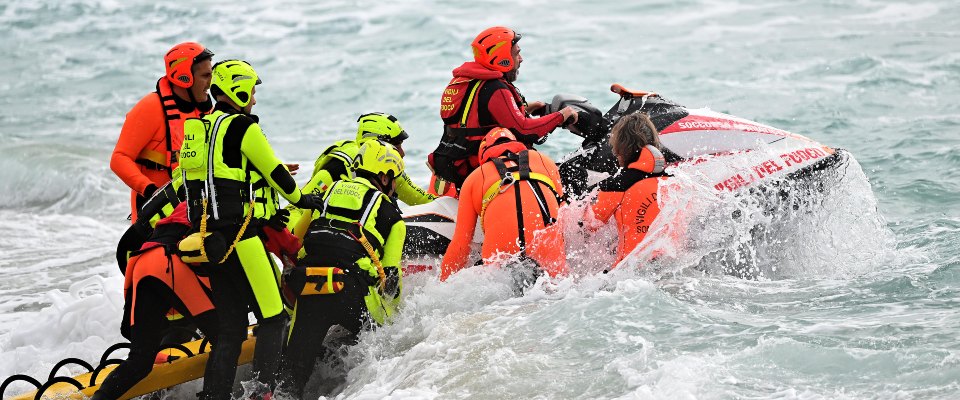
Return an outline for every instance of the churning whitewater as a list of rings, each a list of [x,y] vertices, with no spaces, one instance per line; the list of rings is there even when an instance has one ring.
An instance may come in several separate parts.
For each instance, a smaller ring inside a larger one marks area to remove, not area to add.
[[[122,341],[123,281],[114,257],[117,242],[128,225],[129,191],[108,167],[124,115],[163,72],[161,53],[177,42],[196,39],[216,51],[216,59],[243,58],[255,65],[264,82],[257,90],[262,128],[280,159],[303,165],[297,180],[303,185],[319,152],[333,141],[353,137],[358,115],[377,110],[397,115],[411,137],[405,147],[408,172],[423,187],[430,176],[425,161],[442,134],[438,101],[452,69],[471,57],[469,42],[484,27],[503,24],[523,33],[523,69],[517,82],[528,101],[547,101],[559,92],[581,94],[604,111],[618,100],[608,89],[612,83],[655,92],[687,106],[732,114],[802,135],[850,153],[850,159],[815,189],[788,187],[774,202],[718,190],[694,168],[672,168],[673,180],[658,192],[662,211],[643,243],[615,270],[616,227],[586,234],[579,224],[590,200],[575,200],[561,214],[571,276],[540,281],[521,296],[515,295],[508,272],[470,267],[439,283],[434,270],[407,276],[402,311],[392,324],[364,334],[346,358],[351,371],[337,398],[358,398],[923,399],[960,398],[960,175],[960,4],[946,1],[765,2],[696,0],[677,2],[396,2],[348,1],[235,5],[97,1],[10,0],[0,6],[0,49],[6,56],[0,90],[0,308],[0,378],[22,373],[43,380],[57,361],[73,356],[95,364],[108,346]],[[581,138],[558,128],[539,149],[557,160],[578,148]],[[162,398],[191,398],[201,385],[194,381],[163,393]],[[749,175],[749,165],[731,165],[718,158],[704,161],[711,167]],[[760,148],[755,157],[780,157],[776,148]],[[29,391],[28,385],[15,384],[5,396]],[[669,255],[647,262],[658,248]],[[61,375],[84,372],[70,366]]]

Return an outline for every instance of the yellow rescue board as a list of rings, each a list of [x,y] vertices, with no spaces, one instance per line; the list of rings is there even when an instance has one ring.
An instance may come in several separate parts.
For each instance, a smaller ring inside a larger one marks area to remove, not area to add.
[[[167,363],[155,364],[150,374],[127,392],[120,399],[129,399],[197,379],[203,376],[206,362],[209,356],[210,344],[206,344],[202,354],[198,354],[202,340],[182,344],[195,355],[191,357],[177,349],[169,349],[162,352],[179,358]],[[92,373],[81,374],[72,378],[83,385],[89,385],[78,391],[72,384],[60,382],[54,384],[43,393],[41,399],[85,399],[95,393],[103,381],[118,365],[109,365],[102,370],[97,377],[97,381],[90,386]],[[253,335],[249,335],[247,340],[243,343],[238,365],[246,364],[252,361],[256,339]],[[10,400],[32,400],[36,398],[37,391],[17,395]]]

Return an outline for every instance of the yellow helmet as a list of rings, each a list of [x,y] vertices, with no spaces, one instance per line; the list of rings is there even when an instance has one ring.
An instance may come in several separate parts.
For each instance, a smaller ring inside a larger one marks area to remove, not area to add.
[[[382,173],[392,178],[396,178],[402,174],[404,170],[404,163],[402,157],[397,149],[391,144],[378,140],[366,140],[360,147],[353,164],[353,169],[358,172],[365,172],[371,175],[376,176]]]
[[[362,115],[358,118],[357,142],[375,138],[395,145],[398,145],[409,137],[394,116],[385,113],[375,112]]]
[[[213,66],[213,77],[211,85],[211,91],[214,96],[222,94],[227,96],[237,105],[241,107],[246,107],[250,102],[252,98],[252,92],[255,85],[262,83],[258,75],[249,63],[239,60],[225,60],[219,62]]]

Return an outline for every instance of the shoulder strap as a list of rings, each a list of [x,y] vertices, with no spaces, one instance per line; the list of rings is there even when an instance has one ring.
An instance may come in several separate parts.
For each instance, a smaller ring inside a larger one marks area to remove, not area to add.
[[[505,192],[511,185],[515,185],[517,181],[526,181],[534,193],[541,211],[545,226],[556,222],[556,218],[550,215],[544,192],[538,183],[542,183],[548,187],[559,204],[564,199],[559,195],[554,182],[547,176],[541,173],[532,172],[529,166],[529,150],[523,150],[518,155],[512,154],[491,159],[497,171],[498,175],[501,179],[493,184],[484,192],[480,216],[482,222],[486,209],[490,202],[500,194]],[[516,162],[516,167],[506,167],[504,159]],[[519,197],[517,205],[520,207]],[[523,218],[519,213],[518,217]]]
[[[165,144],[167,163],[166,167],[170,168],[172,163],[172,145],[170,123],[171,119],[179,119],[179,111],[176,105],[176,101],[171,93],[167,95],[163,95],[160,85],[164,78],[160,78],[157,82],[155,91],[160,100],[163,112],[165,117],[164,121],[165,135]],[[172,177],[172,167],[170,171]]]
[[[462,111],[459,125],[461,129],[462,128],[466,128],[468,117],[474,101],[475,101],[477,90],[482,86],[485,81],[481,80],[473,80],[470,85],[471,89],[468,95],[467,100],[462,107]]]
[[[518,164],[519,180],[529,180],[531,176],[531,171],[529,165],[529,150],[522,150],[518,156]]]

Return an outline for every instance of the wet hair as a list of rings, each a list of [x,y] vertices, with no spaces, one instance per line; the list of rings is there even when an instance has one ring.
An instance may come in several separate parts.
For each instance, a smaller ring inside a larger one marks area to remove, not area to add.
[[[623,117],[614,125],[609,141],[614,155],[620,155],[624,162],[624,164],[628,164],[636,160],[639,156],[641,149],[648,145],[651,145],[662,151],[663,149],[659,139],[659,134],[656,128],[646,113],[635,113]]]

